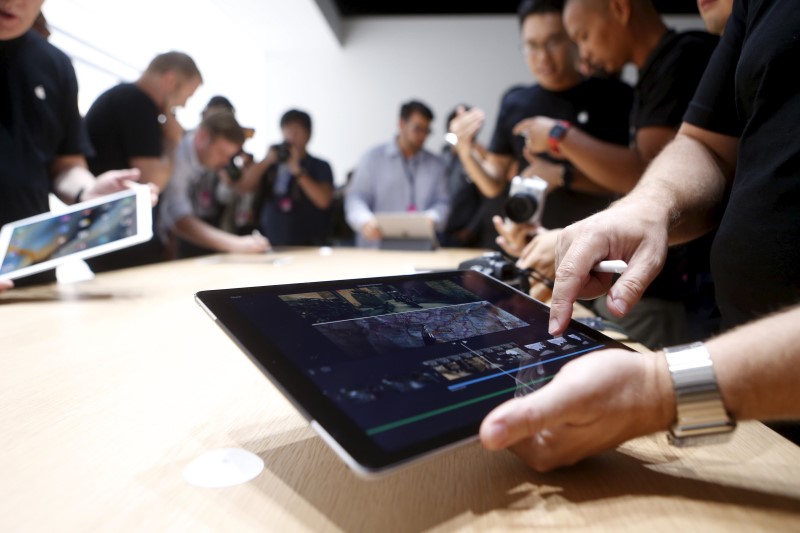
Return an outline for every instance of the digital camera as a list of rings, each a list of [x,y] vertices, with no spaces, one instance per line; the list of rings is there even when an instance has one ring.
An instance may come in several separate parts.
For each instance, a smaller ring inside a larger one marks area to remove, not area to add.
[[[521,176],[517,176],[512,179],[509,196],[504,205],[504,211],[507,218],[513,222],[520,223],[538,224],[541,218],[544,205],[546,192],[548,184],[545,180],[536,176],[526,178]]]
[[[528,275],[514,264],[514,262],[503,256],[502,252],[488,252],[479,257],[461,262],[457,267],[462,270],[475,270],[499,280],[527,294],[530,289],[530,281]]]
[[[274,146],[277,152],[278,161],[282,163],[287,161],[290,157],[290,147],[289,143],[284,141],[284,142]]]

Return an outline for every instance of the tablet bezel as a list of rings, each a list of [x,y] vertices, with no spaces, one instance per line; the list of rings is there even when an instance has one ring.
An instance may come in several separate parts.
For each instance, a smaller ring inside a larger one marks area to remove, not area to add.
[[[152,218],[151,192],[149,187],[137,184],[128,189],[69,206],[65,209],[55,212],[48,212],[7,223],[0,230],[0,266],[4,262],[14,231],[18,228],[43,221],[54,219],[129,197],[134,197],[136,201],[136,233],[130,236],[28,266],[12,271],[0,274],[0,280],[11,279],[16,279],[52,269],[71,260],[78,259],[83,259],[100,255],[147,241],[151,239],[153,234]]]
[[[247,356],[251,361],[282,393],[309,422],[316,431],[350,468],[362,477],[373,478],[476,439],[481,420],[473,420],[457,429],[394,452],[386,452],[364,432],[348,414],[320,390],[312,379],[300,370],[258,331],[255,326],[231,304],[229,297],[262,293],[277,295],[334,290],[366,284],[390,284],[412,279],[419,280],[447,279],[454,275],[471,276],[483,283],[486,290],[497,290],[526,302],[534,308],[549,314],[548,307],[511,287],[493,278],[472,270],[453,270],[415,274],[291,284],[201,291],[195,294],[195,300]],[[591,328],[573,320],[570,327],[611,348],[631,349]]]

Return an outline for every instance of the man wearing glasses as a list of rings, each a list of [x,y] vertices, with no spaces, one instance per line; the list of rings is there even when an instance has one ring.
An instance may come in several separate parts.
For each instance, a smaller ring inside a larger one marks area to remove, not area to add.
[[[429,107],[421,102],[412,100],[403,104],[400,113],[398,134],[393,140],[370,149],[361,159],[356,168],[345,196],[345,214],[348,223],[357,234],[357,246],[377,247],[383,236],[374,215],[379,212],[421,212],[428,216],[437,230],[441,230],[449,210],[449,198],[442,160],[423,148],[430,131],[433,114]]]

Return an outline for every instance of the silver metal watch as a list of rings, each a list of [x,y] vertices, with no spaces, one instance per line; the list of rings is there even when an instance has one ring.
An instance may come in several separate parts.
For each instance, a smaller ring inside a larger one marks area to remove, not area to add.
[[[668,436],[670,443],[677,446],[689,446],[719,443],[729,440],[737,423],[728,413],[723,404],[709,353],[702,342],[692,343],[663,349],[669,368],[675,391],[677,417],[675,423],[670,429]]]

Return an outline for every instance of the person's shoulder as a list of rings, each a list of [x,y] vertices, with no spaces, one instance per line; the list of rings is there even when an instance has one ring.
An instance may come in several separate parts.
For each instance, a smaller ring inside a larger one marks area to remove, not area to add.
[[[601,91],[605,93],[618,92],[625,94],[632,94],[633,88],[631,85],[617,78],[611,78],[591,76],[583,80],[582,85],[583,88],[592,92]]]
[[[369,162],[388,158],[391,152],[391,143],[385,142],[373,146],[367,149],[363,154],[361,158],[363,162]]]
[[[440,166],[444,166],[444,164],[441,156],[436,154],[432,152],[427,149],[423,148],[421,153],[426,163],[432,165]]]
[[[37,61],[40,65],[47,64],[62,72],[74,72],[71,61],[67,55],[61,50],[52,44],[43,37],[33,30],[29,30],[24,37],[25,41],[25,45],[29,51],[29,54],[34,55]]]
[[[685,30],[687,31],[675,32],[672,36],[672,48],[679,51],[682,55],[689,56],[700,53],[710,54],[719,42],[719,36],[701,30]]]
[[[514,85],[505,91],[502,97],[502,102],[513,102],[527,99],[530,95],[538,90],[538,85],[534,84],[535,85]]]

